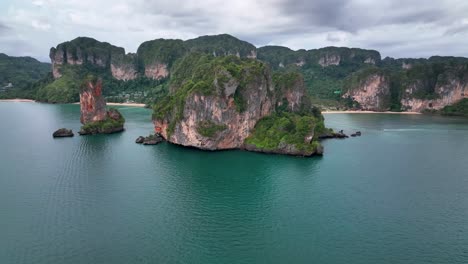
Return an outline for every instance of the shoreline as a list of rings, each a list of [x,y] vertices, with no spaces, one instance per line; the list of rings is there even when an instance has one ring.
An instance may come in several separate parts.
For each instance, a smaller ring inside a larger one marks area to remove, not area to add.
[[[0,99],[0,102],[36,102],[35,100],[27,99],[16,98],[14,99]]]
[[[389,114],[410,115],[419,115],[423,114],[419,112],[394,112],[390,111],[380,112],[373,111],[357,110],[348,110],[328,111],[324,110],[326,111],[321,111],[322,114]],[[120,106],[141,107],[145,107],[146,105],[147,104],[139,103],[125,103],[107,102],[106,104],[110,106]],[[35,100],[29,99],[16,98],[14,99],[0,99],[0,102],[36,102]],[[81,104],[78,102],[74,102],[76,103],[71,103],[74,104]]]
[[[147,104],[137,103],[123,103],[107,102],[106,104],[110,106],[122,106],[141,107],[145,107],[146,105]],[[36,103],[37,101],[30,99],[14,98],[16,99],[0,99],[0,102],[32,102]],[[78,102],[74,102],[76,103],[70,103],[73,104],[81,104]]]
[[[141,107],[145,107],[146,105],[147,104],[137,103],[120,103],[108,102],[105,104],[112,106],[124,106]]]
[[[410,115],[420,115],[423,113],[415,112],[395,112],[387,111],[383,112],[369,111],[351,110],[345,110],[343,111],[322,111],[322,114],[391,114]]]
[[[120,103],[110,102],[106,102],[106,105],[113,106],[124,106],[139,107],[143,107],[143,109],[146,105],[147,104],[137,103]],[[80,104],[80,102],[74,102],[76,103],[71,103],[74,104]]]

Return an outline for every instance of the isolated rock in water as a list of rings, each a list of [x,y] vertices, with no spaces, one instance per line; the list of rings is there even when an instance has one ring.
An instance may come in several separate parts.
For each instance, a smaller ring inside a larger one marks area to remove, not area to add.
[[[81,87],[80,96],[81,117],[80,120],[83,125],[81,129],[78,133],[81,135],[96,134],[108,134],[124,131],[124,124],[125,120],[118,110],[112,108],[106,111],[106,103],[102,94],[102,81],[100,78],[96,78],[92,76],[88,76],[83,83]]]
[[[142,144],[144,142],[145,138],[146,137],[140,136],[135,140],[135,143],[140,144]]]
[[[120,132],[124,131],[124,126],[125,120],[121,114],[115,109],[110,109],[106,113],[106,119],[101,121],[91,122],[86,124],[82,126],[80,131],[78,133],[81,135],[104,134],[108,134]]]
[[[160,143],[164,141],[164,138],[159,134],[153,134],[155,135],[151,135],[145,138],[144,137],[143,145],[155,145]]]
[[[82,124],[87,124],[91,122],[103,121],[107,118],[106,103],[104,98],[102,94],[102,79],[93,77],[94,76],[88,76],[84,82],[81,87],[80,96],[80,103],[81,115],[80,120]]]
[[[60,129],[59,129],[53,133],[53,137],[55,138],[56,137],[73,137],[74,135],[71,129],[62,128]]]

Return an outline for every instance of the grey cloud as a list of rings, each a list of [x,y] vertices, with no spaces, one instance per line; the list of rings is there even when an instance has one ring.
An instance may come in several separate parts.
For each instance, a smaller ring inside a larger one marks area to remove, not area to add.
[[[337,42],[341,41],[341,40],[340,36],[337,35],[332,33],[328,33],[327,36],[327,41],[333,42]]]
[[[0,35],[2,35],[6,33],[10,30],[10,29],[11,28],[6,25],[0,22]]]
[[[432,23],[446,19],[451,16],[448,11],[450,6],[442,4],[443,1],[424,1],[420,0],[412,1],[395,0],[393,1],[387,0],[371,2],[363,4],[355,0],[317,0],[313,1],[303,0],[283,0],[280,6],[283,15],[292,17],[297,25],[306,28],[309,26],[314,26],[339,30],[350,32],[354,32],[371,27],[392,24],[427,23]]]
[[[468,32],[468,25],[461,25],[463,26],[458,26],[452,27],[446,30],[446,33],[445,31],[444,36],[449,36],[461,34],[466,33]]]

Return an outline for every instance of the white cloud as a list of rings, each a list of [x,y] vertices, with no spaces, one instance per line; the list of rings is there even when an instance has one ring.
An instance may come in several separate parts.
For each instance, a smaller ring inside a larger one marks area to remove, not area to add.
[[[32,19],[31,24],[33,28],[46,31],[50,29],[51,27],[51,25],[49,23],[40,21],[38,20],[33,20]]]

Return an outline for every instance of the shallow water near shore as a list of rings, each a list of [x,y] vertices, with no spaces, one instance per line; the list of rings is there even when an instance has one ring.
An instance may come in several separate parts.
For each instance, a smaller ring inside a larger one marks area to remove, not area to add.
[[[79,131],[79,106],[1,102],[0,110],[0,263],[280,263],[468,263],[468,119],[418,115],[389,115],[333,114],[325,115],[327,126],[350,133],[361,130],[363,137],[324,141],[325,153],[324,157],[302,158],[235,151],[210,152],[184,148],[164,143],[156,146],[142,146],[134,143],[136,137],[152,133],[151,110],[134,107],[117,107],[126,118],[126,131],[119,134],[53,139],[52,134],[56,129],[64,127]]]

